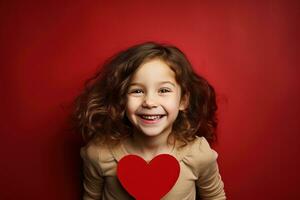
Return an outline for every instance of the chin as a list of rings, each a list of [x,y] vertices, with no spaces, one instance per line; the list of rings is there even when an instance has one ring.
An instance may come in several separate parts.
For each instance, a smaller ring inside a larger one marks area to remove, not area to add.
[[[143,132],[142,134],[147,137],[154,137],[162,134],[160,133],[147,133]]]
[[[140,129],[141,134],[142,134],[147,137],[154,137],[165,134],[165,130],[146,130]]]

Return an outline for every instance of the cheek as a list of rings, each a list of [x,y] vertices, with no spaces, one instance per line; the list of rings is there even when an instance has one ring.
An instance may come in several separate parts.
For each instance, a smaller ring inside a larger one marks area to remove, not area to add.
[[[168,105],[167,105],[169,113],[173,115],[177,115],[179,111],[179,103],[175,101],[170,101]]]
[[[178,109],[178,108],[180,104],[180,98],[179,94],[171,96],[167,99],[165,99],[165,102],[167,102],[168,106],[173,109]]]
[[[138,101],[136,99],[128,98],[126,104],[126,111],[127,113],[131,113],[135,111],[137,109],[138,105]]]

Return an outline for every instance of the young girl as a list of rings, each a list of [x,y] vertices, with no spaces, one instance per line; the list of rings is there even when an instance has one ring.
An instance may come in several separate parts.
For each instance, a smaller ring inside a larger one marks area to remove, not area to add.
[[[215,131],[217,124],[215,113],[217,108],[214,89],[204,78],[196,74],[183,52],[174,46],[150,42],[136,45],[124,51],[120,52],[107,61],[96,75],[86,82],[85,91],[76,99],[74,115],[77,124],[76,128],[81,132],[87,144],[81,150],[81,156],[84,162],[83,172],[84,176],[83,186],[84,190],[83,199],[122,200],[133,199],[121,185],[116,175],[118,161],[127,155],[131,154],[139,156],[148,162],[160,154],[169,154],[176,158],[180,166],[180,172],[179,177],[172,189],[161,199],[166,200],[194,200],[198,198],[209,200],[221,200],[226,199],[222,180],[218,168],[217,159],[218,155],[210,146],[208,142],[216,140]]]

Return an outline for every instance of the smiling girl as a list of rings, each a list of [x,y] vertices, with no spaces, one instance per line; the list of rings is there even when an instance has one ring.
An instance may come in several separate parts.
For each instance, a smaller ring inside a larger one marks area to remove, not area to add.
[[[75,101],[76,109],[73,116],[76,121],[76,127],[82,134],[87,144],[80,150],[84,163],[84,195],[83,199],[124,200],[132,198],[121,185],[116,176],[117,165],[120,159],[129,154],[137,155],[149,162],[156,156],[160,154],[169,154],[176,158],[180,166],[180,174],[175,186],[161,199],[168,200],[193,200],[197,198],[213,200],[221,200],[225,199],[224,185],[219,172],[217,161],[218,154],[207,143],[215,139],[215,130],[217,125],[215,113],[217,108],[214,89],[205,79],[194,72],[191,65],[182,51],[175,46],[150,42],[133,46],[128,49],[118,53],[105,63],[100,72],[87,81],[86,89]]]

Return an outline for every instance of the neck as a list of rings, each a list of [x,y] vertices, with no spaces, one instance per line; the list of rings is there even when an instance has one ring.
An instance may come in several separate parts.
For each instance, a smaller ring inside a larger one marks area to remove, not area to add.
[[[164,134],[156,136],[152,136],[150,137],[140,133],[135,132],[129,139],[129,153],[132,153],[137,154],[142,157],[146,160],[150,160],[154,157],[159,154],[166,153],[170,153],[172,149],[173,140],[172,136],[170,139],[170,143],[168,143],[168,138],[169,134]]]

